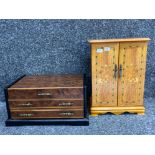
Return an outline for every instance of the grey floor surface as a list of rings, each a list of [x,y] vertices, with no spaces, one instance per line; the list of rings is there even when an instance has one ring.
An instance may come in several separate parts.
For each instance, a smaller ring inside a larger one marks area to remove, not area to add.
[[[0,102],[0,134],[7,135],[136,135],[151,134],[155,134],[155,98],[146,98],[145,101],[146,112],[144,116],[133,114],[126,114],[120,115],[118,116],[109,114],[103,115],[96,117],[90,117],[90,125],[88,126],[30,126],[10,127],[5,127],[5,121],[7,118],[6,110],[5,106],[5,102]]]

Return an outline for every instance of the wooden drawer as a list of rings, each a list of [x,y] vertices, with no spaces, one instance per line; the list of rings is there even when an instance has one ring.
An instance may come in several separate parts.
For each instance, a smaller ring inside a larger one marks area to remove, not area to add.
[[[11,109],[14,108],[12,109],[17,108],[78,108],[76,109],[80,108],[83,108],[84,101],[82,100],[28,100],[30,101],[22,100],[24,101],[18,100],[20,101],[9,101],[9,104]]]
[[[39,110],[12,110],[11,113],[12,119],[37,119],[41,118],[39,119],[46,118],[82,118],[84,117],[84,113],[83,110],[79,109],[74,110],[72,109],[65,109],[67,110],[61,109],[43,109]]]
[[[54,99],[52,98],[61,99],[71,99],[69,98],[78,99],[83,99],[83,88],[61,88],[57,89],[8,89],[8,98],[11,99]]]

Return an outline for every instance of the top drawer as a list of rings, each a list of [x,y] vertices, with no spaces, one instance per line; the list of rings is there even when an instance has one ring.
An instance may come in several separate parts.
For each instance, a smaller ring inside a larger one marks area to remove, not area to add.
[[[50,99],[54,98],[59,99],[83,99],[83,88],[60,88],[58,89],[8,89],[8,98],[11,99]]]

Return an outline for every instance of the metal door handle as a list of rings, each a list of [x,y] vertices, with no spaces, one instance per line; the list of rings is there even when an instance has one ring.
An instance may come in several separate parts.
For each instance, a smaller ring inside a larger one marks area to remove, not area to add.
[[[120,64],[119,71],[119,77],[122,78],[123,70],[122,64]]]
[[[113,72],[114,70],[114,78],[116,79],[118,75],[118,69],[116,64],[115,64],[114,68]]]

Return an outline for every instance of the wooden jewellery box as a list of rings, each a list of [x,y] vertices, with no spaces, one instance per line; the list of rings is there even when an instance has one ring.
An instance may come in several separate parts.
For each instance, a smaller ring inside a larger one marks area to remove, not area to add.
[[[49,124],[58,125],[89,125],[87,106],[85,76],[81,75],[55,75],[47,76],[43,75],[41,76],[24,76],[5,89],[6,101],[7,108],[8,114],[8,119],[6,122],[6,126],[23,125],[51,125]]]
[[[92,80],[92,97],[91,110],[91,114],[95,116],[99,114],[103,114],[109,112],[116,114],[120,114],[126,112],[141,114],[144,114],[145,108],[144,109],[143,98],[144,93],[145,71],[146,65],[147,45],[150,38],[131,38],[127,39],[119,39],[97,40],[90,40],[89,42],[91,45],[91,58]]]

